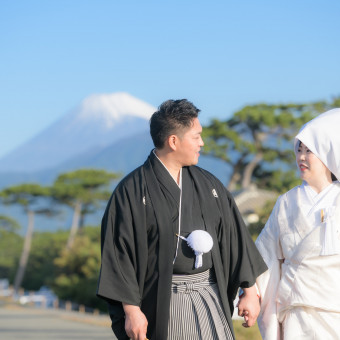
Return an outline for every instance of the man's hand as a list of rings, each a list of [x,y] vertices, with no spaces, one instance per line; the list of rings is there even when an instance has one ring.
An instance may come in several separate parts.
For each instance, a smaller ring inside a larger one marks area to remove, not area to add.
[[[242,325],[245,327],[250,327],[254,325],[259,314],[260,310],[260,305],[259,298],[257,295],[257,291],[255,285],[249,288],[243,288],[244,294],[239,298],[238,307],[238,314],[239,316],[243,316],[245,321]]]
[[[139,307],[134,305],[130,305],[123,303],[123,306],[125,314],[125,330],[128,336],[133,340],[145,340],[146,338],[147,328],[148,322],[144,314],[140,309]]]

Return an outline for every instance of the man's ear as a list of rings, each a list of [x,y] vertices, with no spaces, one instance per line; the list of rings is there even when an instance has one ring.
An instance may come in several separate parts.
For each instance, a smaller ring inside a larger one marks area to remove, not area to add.
[[[176,151],[176,150],[178,146],[179,139],[177,135],[170,135],[167,140],[167,142],[169,146],[172,151]]]

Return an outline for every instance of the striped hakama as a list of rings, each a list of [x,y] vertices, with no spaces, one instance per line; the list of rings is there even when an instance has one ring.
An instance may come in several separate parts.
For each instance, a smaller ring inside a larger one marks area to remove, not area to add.
[[[173,275],[172,280],[172,289],[170,307],[170,314],[168,328],[168,340],[234,340],[224,313],[213,269],[201,273],[190,275]]]

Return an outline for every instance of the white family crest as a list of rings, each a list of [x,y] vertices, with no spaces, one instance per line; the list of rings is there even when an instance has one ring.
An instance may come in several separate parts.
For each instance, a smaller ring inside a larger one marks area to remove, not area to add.
[[[218,195],[216,189],[212,189],[212,193],[214,197],[218,198]]]

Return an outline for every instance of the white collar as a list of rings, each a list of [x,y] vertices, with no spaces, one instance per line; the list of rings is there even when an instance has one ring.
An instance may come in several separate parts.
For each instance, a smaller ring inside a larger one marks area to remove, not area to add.
[[[179,188],[182,189],[182,167],[180,170],[180,175],[179,184],[177,183],[177,179],[174,178],[171,173],[165,165],[157,155],[155,151],[155,149],[153,149],[153,152],[156,157],[168,172],[173,180],[175,181],[176,185],[178,185]]]

